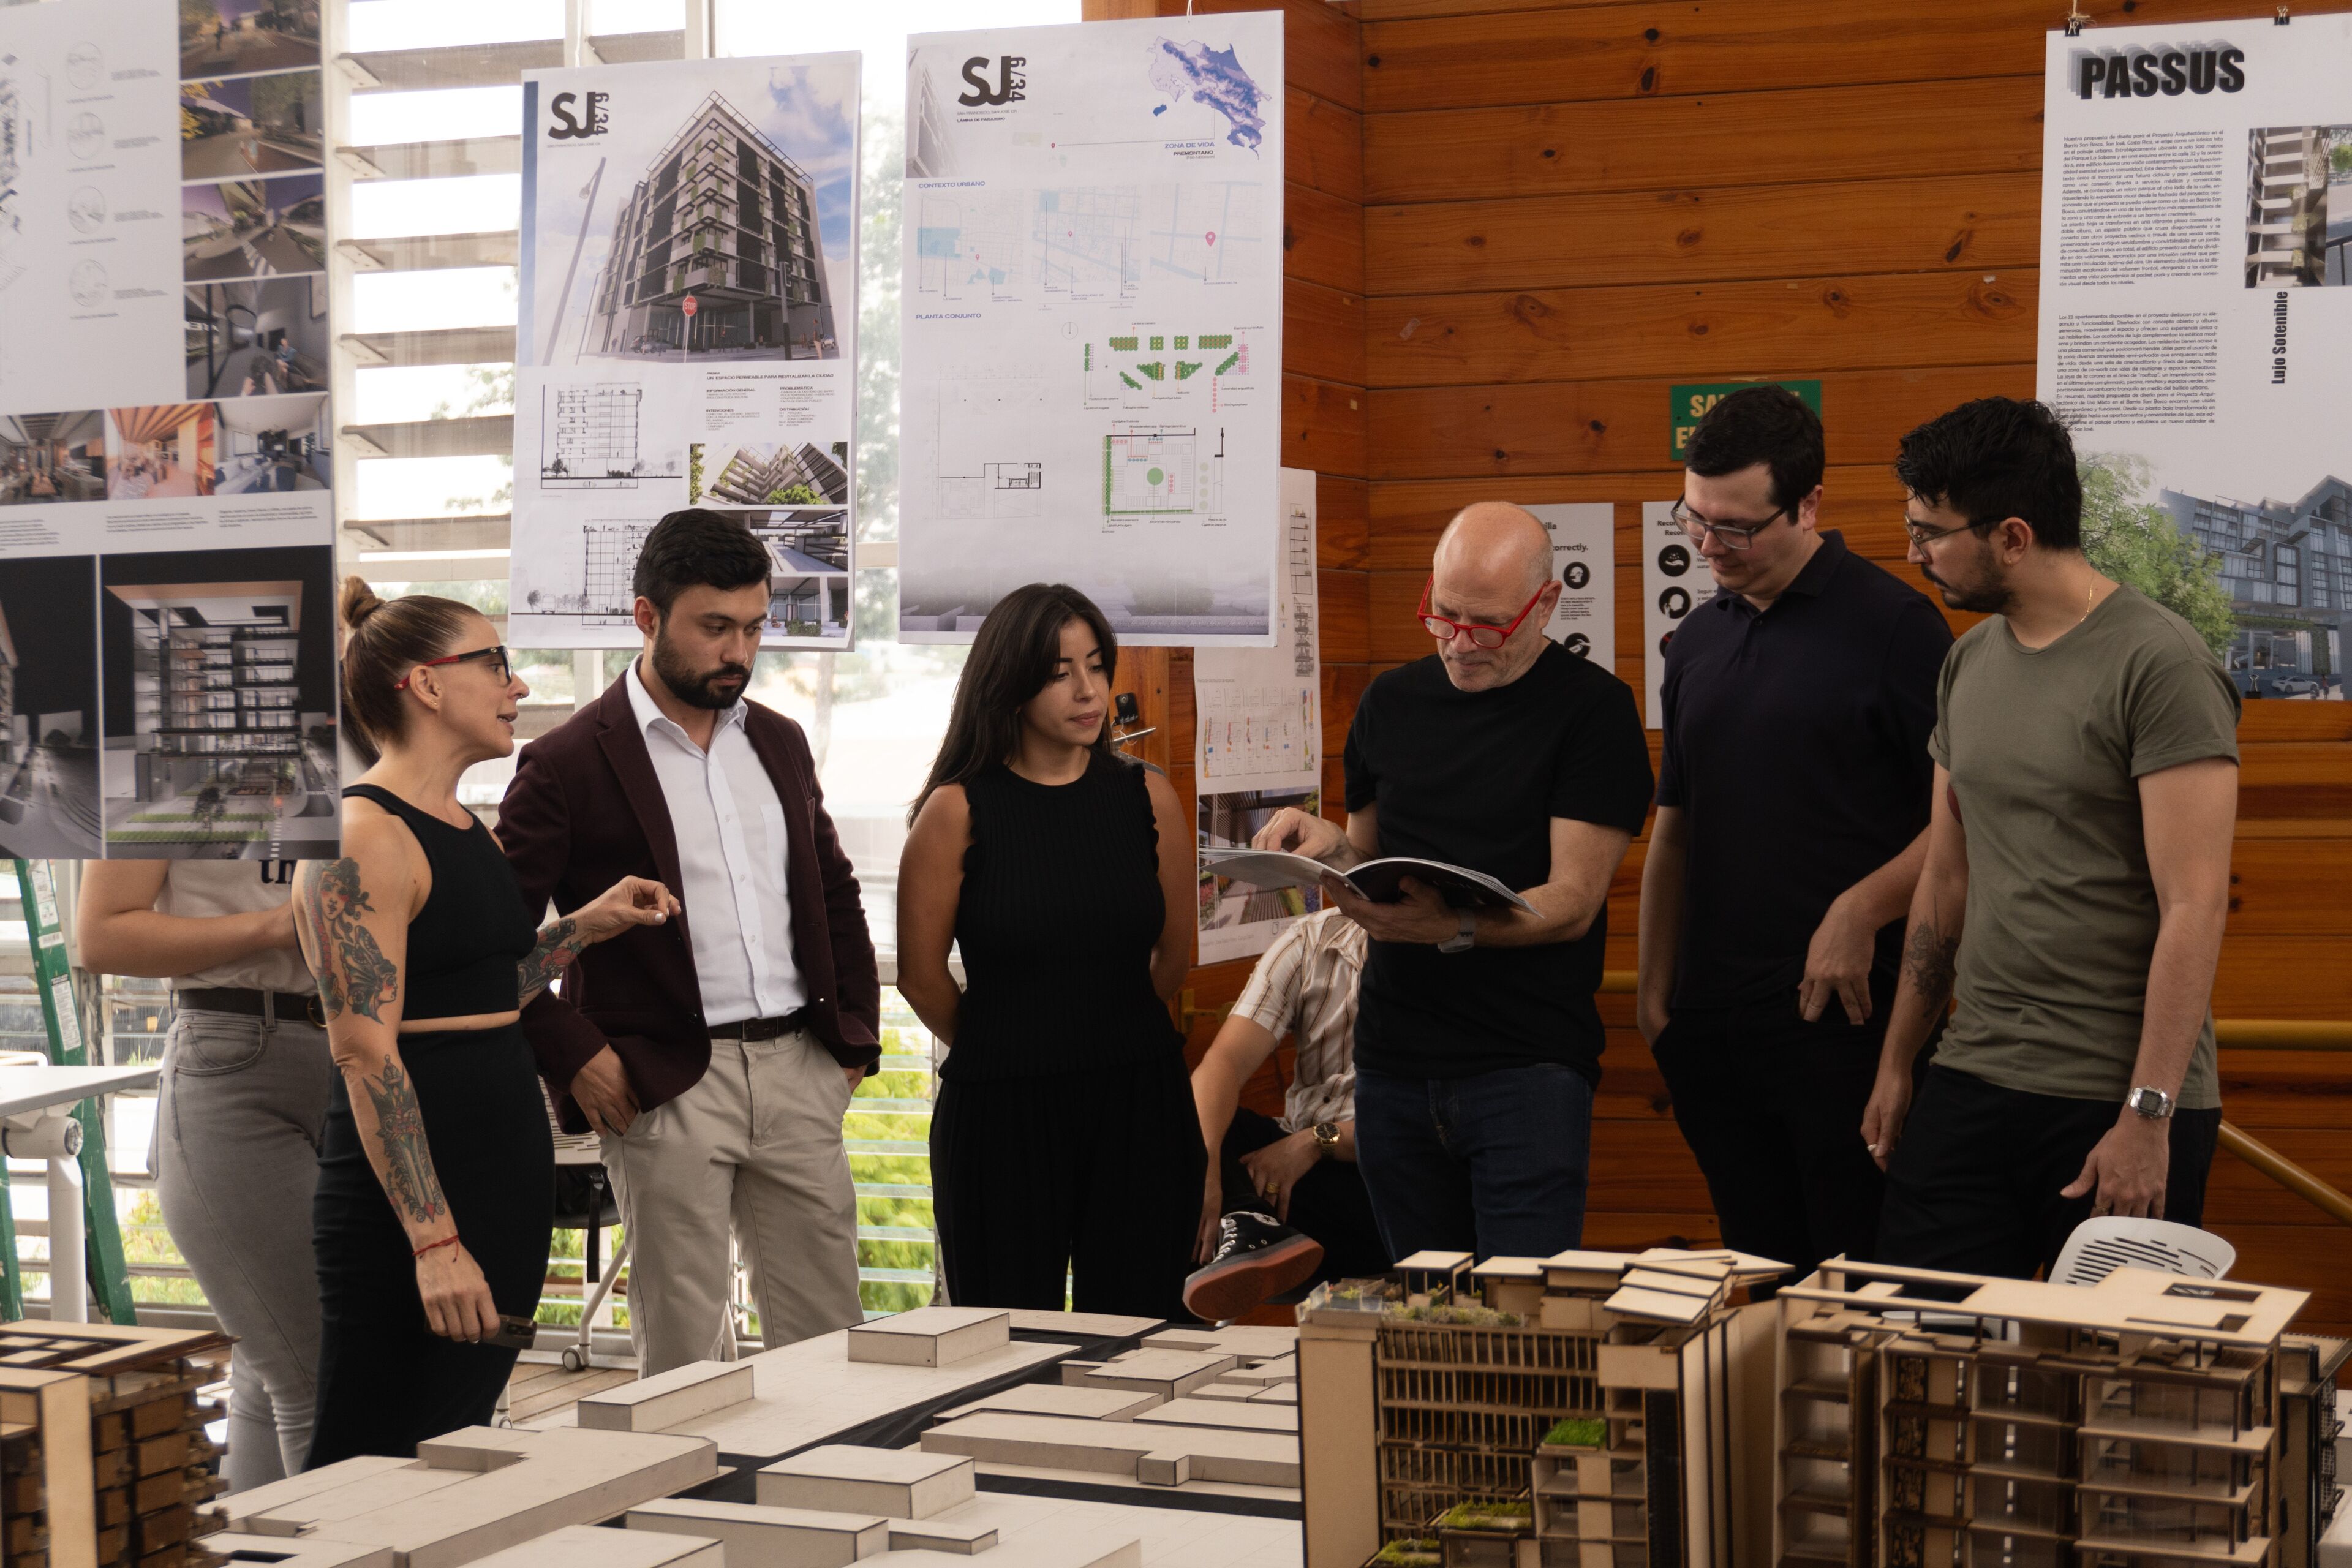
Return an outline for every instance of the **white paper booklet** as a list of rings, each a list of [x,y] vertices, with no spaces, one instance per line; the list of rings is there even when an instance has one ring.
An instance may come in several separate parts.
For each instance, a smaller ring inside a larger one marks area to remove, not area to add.
[[[1286,852],[1242,847],[1211,847],[1202,849],[1200,861],[1206,871],[1264,887],[1316,887],[1325,875],[1339,879],[1360,896],[1378,902],[1395,902],[1403,899],[1401,883],[1407,876],[1437,889],[1454,907],[1509,907],[1532,912],[1532,908],[1520,895],[1492,877],[1468,868],[1442,862],[1407,857],[1390,857],[1360,863],[1342,872],[1307,857]]]

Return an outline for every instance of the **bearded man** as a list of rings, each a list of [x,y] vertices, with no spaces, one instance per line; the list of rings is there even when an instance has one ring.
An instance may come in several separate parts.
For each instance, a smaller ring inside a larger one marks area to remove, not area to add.
[[[740,521],[707,510],[672,511],[647,534],[634,574],[634,615],[644,646],[621,681],[523,751],[500,809],[499,835],[530,902],[569,912],[622,873],[656,879],[679,895],[685,910],[665,925],[598,945],[522,1018],[567,1130],[596,1131],[633,1247],[630,1324],[644,1376],[735,1352],[729,1300],[731,1235],[748,1260],[767,1349],[860,1322],[854,1194],[841,1123],[856,1085],[878,1061],[878,975],[857,882],[824,804],[808,743],[796,722],[743,696],[770,609],[771,552]]]
[[[1861,1137],[1887,1175],[1878,1262],[2022,1278],[2051,1267],[2073,1228],[2090,1215],[2144,1215],[2198,1225],[2221,1113],[2210,1000],[2226,912],[2237,781],[2238,692],[2201,636],[2179,616],[2101,574],[2084,554],[2077,459],[2063,424],[2042,404],[1992,397],[1964,405],[1905,436],[1895,468],[1907,493],[1908,556],[1952,608],[1989,615],[1958,640],[1940,670],[1928,855],[1910,907],[1899,985]],[[1949,998],[1958,1005],[1913,1104],[1912,1059]]]

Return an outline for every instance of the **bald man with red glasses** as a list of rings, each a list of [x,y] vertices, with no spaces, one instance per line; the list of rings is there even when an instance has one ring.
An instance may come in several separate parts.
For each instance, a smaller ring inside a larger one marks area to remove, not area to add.
[[[1359,704],[1346,745],[1346,827],[1291,808],[1276,815],[1256,843],[1309,856],[1339,868],[1386,855],[1417,857],[1480,870],[1517,891],[1531,908],[1462,910],[1410,879],[1399,902],[1370,903],[1328,879],[1326,891],[1370,936],[1356,1026],[1358,1163],[1384,1240],[1394,1258],[1428,1248],[1540,1258],[1580,1244],[1592,1105],[1604,1036],[1594,998],[1601,979],[1608,888],[1647,810],[1653,781],[1645,739],[1630,689],[1606,668],[1549,641],[1543,633],[1559,595],[1547,531],[1523,508],[1489,501],[1462,510],[1441,537],[1417,618],[1436,645],[1431,656],[1377,677]]]

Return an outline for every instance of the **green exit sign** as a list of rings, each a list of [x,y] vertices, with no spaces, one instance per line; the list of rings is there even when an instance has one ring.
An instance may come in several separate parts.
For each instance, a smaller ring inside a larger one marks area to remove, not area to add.
[[[1722,397],[1748,386],[1766,384],[1756,382],[1736,382],[1717,384],[1676,384],[1670,387],[1671,458],[1678,463],[1685,460],[1689,439],[1699,419]],[[1781,381],[1775,384],[1796,395],[1819,416],[1822,412],[1822,383],[1818,380]]]

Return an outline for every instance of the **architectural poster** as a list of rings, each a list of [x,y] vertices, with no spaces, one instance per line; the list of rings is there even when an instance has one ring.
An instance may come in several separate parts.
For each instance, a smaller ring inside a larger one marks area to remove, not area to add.
[[[1615,660],[1614,506],[1613,502],[1529,504],[1526,509],[1538,518],[1552,536],[1553,575],[1562,584],[1562,594],[1544,631],[1549,638],[1614,672]]]
[[[2038,392],[2071,421],[2084,479],[2084,545],[2096,566],[2179,612],[2206,638],[2248,700],[2342,700],[2352,592],[2352,16],[2297,15],[2284,26],[2264,17],[2204,25],[2190,39],[2176,27],[2101,27],[2048,37]]]
[[[1286,805],[1319,813],[1322,751],[1316,557],[1316,476],[1310,471],[1283,468],[1280,471],[1283,569],[1276,580],[1277,643],[1271,648],[1203,647],[1194,656],[1193,677],[1198,731],[1194,763],[1201,847],[1246,846],[1276,811]],[[1294,919],[1320,907],[1317,889],[1258,888],[1203,872],[1200,877],[1199,959],[1203,963],[1255,956],[1265,951]]]
[[[1268,647],[1276,637],[1283,168],[1283,20],[1272,11],[919,36],[909,38],[902,300],[900,637],[910,642],[967,643],[999,595],[1031,580],[1067,580],[1097,600],[1121,638],[1140,645]]]
[[[0,857],[287,859],[331,852],[339,838],[329,355],[318,7],[268,0],[59,0],[0,10],[0,294],[10,324],[0,352]]]
[[[1681,622],[1716,591],[1712,576],[1673,515],[1675,501],[1648,501],[1642,504],[1643,593],[1643,714],[1646,728],[1662,729],[1661,689],[1665,651]]]
[[[855,599],[852,444],[855,431],[859,58],[855,54],[645,63],[527,71],[509,637],[519,647],[635,647],[632,578],[644,536],[666,512],[695,505],[738,516],[774,557],[767,647],[847,648]]]

